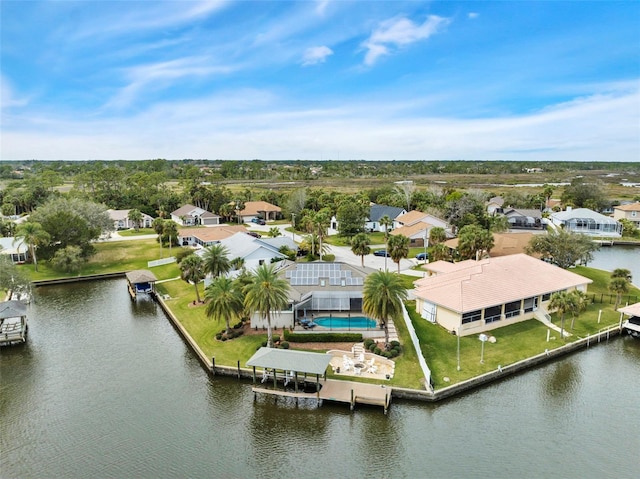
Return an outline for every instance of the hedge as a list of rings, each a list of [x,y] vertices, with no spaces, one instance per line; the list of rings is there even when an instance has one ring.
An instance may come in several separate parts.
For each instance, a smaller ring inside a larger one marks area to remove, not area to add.
[[[284,338],[286,341],[302,343],[305,342],[362,342],[363,339],[362,334],[358,333],[293,333],[286,329],[284,330]]]

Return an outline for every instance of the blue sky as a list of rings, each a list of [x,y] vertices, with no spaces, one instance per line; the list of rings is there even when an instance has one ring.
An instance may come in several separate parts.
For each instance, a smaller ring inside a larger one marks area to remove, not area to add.
[[[496,2],[308,1],[14,1],[0,0],[0,92],[1,96],[0,159],[115,159],[182,158],[291,160],[348,159],[385,160],[513,160],[640,161],[640,1]]]

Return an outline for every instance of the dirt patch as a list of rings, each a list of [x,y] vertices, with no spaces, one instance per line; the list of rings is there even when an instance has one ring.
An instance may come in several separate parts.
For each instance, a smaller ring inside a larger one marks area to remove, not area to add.
[[[199,302],[193,301],[189,303],[188,304],[187,308],[193,308],[202,306],[206,303],[203,301]]]

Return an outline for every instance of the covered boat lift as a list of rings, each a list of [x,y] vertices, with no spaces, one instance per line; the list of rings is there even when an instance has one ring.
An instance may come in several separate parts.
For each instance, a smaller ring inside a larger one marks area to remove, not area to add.
[[[26,312],[27,308],[25,304],[18,300],[12,300],[0,303],[0,345],[9,345],[15,343],[22,343],[26,342],[28,329]]]
[[[128,289],[132,299],[136,299],[137,294],[144,293],[155,295],[155,283],[157,279],[151,271],[145,270],[135,270],[126,273],[126,276],[128,284]]]
[[[640,337],[640,303],[636,303],[625,307],[619,308],[617,309],[621,314],[621,329],[625,330],[631,335],[635,337]],[[622,322],[622,314],[626,314],[632,317]]]

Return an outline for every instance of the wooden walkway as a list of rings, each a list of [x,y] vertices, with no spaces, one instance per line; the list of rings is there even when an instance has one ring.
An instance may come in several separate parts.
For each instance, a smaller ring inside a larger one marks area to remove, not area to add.
[[[282,389],[268,389],[264,387],[252,387],[254,393],[268,394],[287,397],[316,399],[320,401],[324,400],[349,404],[352,411],[356,404],[365,404],[369,405],[382,406],[386,415],[391,399],[392,388],[382,385],[369,384],[349,381],[329,380],[319,380],[322,387],[318,393],[315,392],[311,393],[287,391]]]

